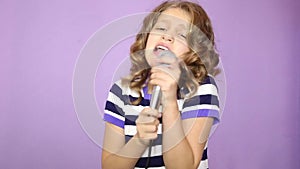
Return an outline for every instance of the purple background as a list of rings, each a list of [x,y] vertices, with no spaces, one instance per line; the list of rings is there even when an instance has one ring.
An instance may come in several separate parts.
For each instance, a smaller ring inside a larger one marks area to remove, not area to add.
[[[125,15],[149,11],[160,1],[121,0],[99,1],[92,0],[34,1],[1,0],[0,5],[1,34],[0,41],[0,148],[0,169],[47,168],[64,169],[69,168],[80,169],[87,168],[100,169],[101,149],[92,141],[82,129],[75,113],[72,96],[72,77],[77,58],[81,49],[90,36],[102,26]],[[227,97],[224,114],[221,123],[211,139],[210,146],[210,168],[215,169],[291,169],[300,168],[299,159],[300,145],[300,128],[299,124],[300,110],[299,88],[300,84],[299,71],[300,36],[300,22],[297,18],[300,3],[296,0],[254,0],[250,1],[230,0],[202,0],[201,3],[211,17],[215,30],[218,48],[221,55],[227,79]],[[125,54],[120,54],[118,59],[123,59]],[[123,46],[123,51],[127,50],[129,46]],[[113,72],[114,68],[106,71]]]

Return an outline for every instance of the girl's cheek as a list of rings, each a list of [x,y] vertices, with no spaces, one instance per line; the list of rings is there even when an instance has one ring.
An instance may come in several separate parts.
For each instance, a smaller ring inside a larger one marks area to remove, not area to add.
[[[159,59],[155,56],[154,55],[154,54],[149,53],[147,54],[146,55],[146,60],[147,62],[151,67],[158,66],[160,63]]]
[[[152,57],[149,51],[145,51],[145,58],[147,62],[151,67],[153,63],[152,62]]]
[[[146,59],[148,63],[152,68],[154,64],[153,59],[152,57],[147,57]]]

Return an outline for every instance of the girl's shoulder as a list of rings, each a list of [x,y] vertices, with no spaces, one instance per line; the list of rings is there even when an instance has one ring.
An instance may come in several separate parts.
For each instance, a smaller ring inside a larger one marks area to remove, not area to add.
[[[112,89],[118,90],[121,95],[124,95],[136,97],[138,96],[138,93],[133,90],[129,87],[129,84],[125,82],[124,84],[124,81],[121,79],[116,81],[112,84]]]
[[[219,90],[216,82],[214,77],[211,75],[207,75],[199,85],[199,86],[195,94],[196,95],[207,95],[205,96],[211,95],[218,96],[218,92]]]

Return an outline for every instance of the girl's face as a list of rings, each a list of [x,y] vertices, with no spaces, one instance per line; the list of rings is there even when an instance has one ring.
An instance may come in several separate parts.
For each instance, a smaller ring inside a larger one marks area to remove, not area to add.
[[[161,51],[168,50],[174,53],[177,57],[181,57],[181,55],[189,51],[189,49],[186,38],[190,28],[191,19],[189,15],[183,10],[179,8],[170,8],[161,13],[156,23],[152,29],[148,37],[146,45],[145,53],[146,59],[148,63],[151,67],[157,65],[156,61],[155,61]]]

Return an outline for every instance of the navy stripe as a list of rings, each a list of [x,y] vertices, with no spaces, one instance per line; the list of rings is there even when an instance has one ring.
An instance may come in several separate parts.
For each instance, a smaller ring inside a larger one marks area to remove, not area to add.
[[[114,94],[120,98],[122,101],[123,99],[119,96],[122,96],[122,89],[116,84],[114,84],[110,90],[110,92]]]
[[[118,97],[125,103],[123,104],[127,104],[130,103],[130,99],[127,95],[123,95],[122,93],[122,89],[116,84],[114,84],[111,89],[110,92],[117,96]]]
[[[136,125],[135,121],[137,120],[138,116],[139,115],[125,115],[125,125],[134,125],[135,126]],[[158,119],[161,125],[162,123],[162,117]]]
[[[141,102],[136,106],[142,105],[140,106],[149,106],[150,104],[150,100],[149,100],[142,98]],[[124,95],[124,97],[129,97],[129,100],[132,102],[138,99],[139,98],[134,97],[130,95],[128,96],[129,95]],[[129,102],[125,103],[128,104],[132,104]]]
[[[107,101],[105,107],[105,109],[115,113],[123,117],[124,117],[124,113],[125,114],[123,110],[117,105],[109,101]]]
[[[136,121],[138,117],[139,116],[132,115],[125,115],[125,125],[132,125],[136,126],[135,120]]]
[[[216,86],[217,86],[215,80],[215,79],[210,76],[206,76],[200,84],[202,85],[207,84],[212,84]]]
[[[202,161],[208,159],[207,151],[207,147],[206,149],[204,149],[202,156],[201,162]]]
[[[158,134],[158,136],[154,141],[153,139],[153,144],[151,145],[155,146],[158,145],[162,145],[162,134]],[[134,136],[129,135],[125,135],[125,143],[126,143]]]
[[[123,95],[122,90],[118,85],[114,84],[111,89],[110,92],[114,94],[121,99],[124,103],[124,105],[132,105],[131,103],[139,98],[135,97],[134,97],[130,95]],[[149,106],[150,104],[150,100],[143,98],[142,97],[142,101],[137,105],[145,106]]]
[[[150,166],[148,167],[159,167],[164,166],[164,164],[163,157],[161,156],[154,156],[156,157],[151,157],[150,160]],[[143,157],[139,159],[136,164],[135,167],[145,168],[145,167],[147,160],[148,157]]]
[[[163,156],[153,156],[155,157],[150,157],[150,166],[148,167],[159,167],[164,166]],[[139,159],[135,166],[136,167],[144,168],[147,161],[147,157],[143,157]],[[208,148],[204,149],[201,161],[207,160],[208,158],[207,153],[207,149]]]
[[[183,105],[183,109],[184,108],[197,105],[206,104],[219,106],[219,102],[218,97],[214,95],[209,94],[207,95],[201,95],[195,96],[189,99],[187,99]]]

